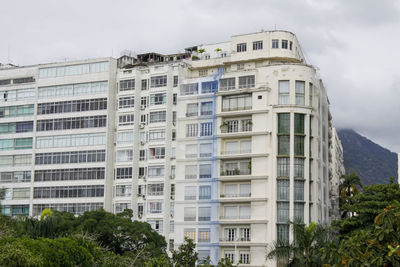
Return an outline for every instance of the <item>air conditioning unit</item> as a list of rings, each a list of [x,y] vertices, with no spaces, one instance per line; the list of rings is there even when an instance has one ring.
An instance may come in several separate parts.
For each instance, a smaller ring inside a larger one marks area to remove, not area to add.
[[[140,193],[138,193],[137,196],[140,197],[143,195]]]
[[[170,197],[171,200],[174,200],[175,198],[174,194],[173,196],[172,194]]]
[[[146,105],[141,105],[141,110],[145,110],[146,109]]]
[[[142,218],[143,215],[142,214],[138,214],[138,218]]]
[[[175,178],[173,175],[170,175],[169,177],[171,180]]]
[[[170,217],[173,218],[174,216],[173,212],[172,214],[171,212]]]
[[[172,122],[173,126],[176,126],[176,121],[174,121]]]
[[[146,199],[146,195],[145,195],[142,196],[144,201]]]
[[[145,141],[142,141],[140,142],[142,146],[145,145]]]
[[[145,125],[146,124],[142,123],[140,125],[140,129],[144,129]]]

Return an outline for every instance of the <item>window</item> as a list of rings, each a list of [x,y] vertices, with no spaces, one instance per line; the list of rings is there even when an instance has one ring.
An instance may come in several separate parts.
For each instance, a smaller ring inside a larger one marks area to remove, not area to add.
[[[115,196],[118,197],[128,197],[132,195],[132,186],[130,185],[116,185],[115,190]]]
[[[36,139],[36,148],[46,148],[69,147],[95,146],[104,145],[106,144],[106,133],[94,133],[90,134],[85,134],[63,135],[54,136],[38,137]]]
[[[197,190],[196,186],[185,186],[184,195],[184,200],[196,200],[196,190]]]
[[[121,80],[120,83],[119,91],[123,91],[134,90],[135,88],[135,79],[132,79],[128,80]]]
[[[159,94],[154,94],[150,95],[150,105],[161,105],[166,103],[166,93],[161,93]]]
[[[167,86],[167,76],[165,75],[163,76],[159,76],[151,77],[151,88],[154,88]]]
[[[57,119],[37,120],[37,131],[46,131],[74,129],[93,128],[106,127],[107,119],[107,115],[103,115],[99,116],[81,117],[63,118]]]
[[[132,167],[126,167],[124,168],[117,168],[116,171],[116,179],[131,179],[132,177]],[[36,175],[35,178],[36,180]]]
[[[252,108],[252,98],[250,94],[245,94],[245,95],[225,96],[223,96],[222,101],[222,112],[231,111],[248,110]]]
[[[42,187],[34,187],[34,193],[33,197],[34,199],[57,198],[71,198],[94,197],[104,197],[104,185],[80,185],[78,186],[64,186]]]
[[[290,180],[288,179],[278,179],[277,182],[277,200],[280,201],[289,201],[290,184]]]
[[[148,212],[151,214],[162,213],[162,202],[149,202],[148,205]]]
[[[250,264],[250,251],[240,251],[239,257],[239,261],[243,264]]]
[[[277,160],[277,176],[280,177],[289,177],[290,171],[290,163],[289,165],[290,159],[287,157],[278,157]]]
[[[247,47],[246,43],[241,43],[237,44],[237,52],[245,52],[246,50],[246,45]]]
[[[176,76],[173,76],[173,87],[177,87],[179,82],[179,78],[176,74]]]
[[[201,105],[201,115],[212,115],[213,113],[213,102],[202,102]]]
[[[272,39],[272,48],[275,49],[279,48],[279,40],[277,39]]]
[[[304,201],[304,180],[297,180],[297,178],[294,182],[294,200],[297,201]]]
[[[186,165],[185,168],[185,179],[197,179],[197,165]]]
[[[210,242],[210,229],[208,228],[204,229],[206,228],[200,228],[198,232],[198,242],[202,243],[203,242]]]
[[[296,81],[295,84],[295,91],[296,105],[305,105],[305,82],[303,81]]]
[[[237,70],[244,70],[244,68],[245,64],[241,63],[242,64],[237,64]]]
[[[139,150],[139,161],[143,161],[147,160],[146,154],[146,150]]]
[[[134,96],[130,96],[128,97],[120,97],[119,100],[119,109],[128,108],[134,107]]]
[[[38,115],[45,114],[56,114],[60,113],[79,112],[87,111],[102,110],[107,110],[107,98],[96,98],[94,99],[89,99],[69,101],[54,102],[46,103],[39,103],[37,110]]]
[[[149,159],[164,159],[165,157],[165,147],[157,147],[153,148],[149,148]]]
[[[304,221],[304,203],[294,203],[294,216],[295,220],[299,220]]]
[[[200,132],[200,136],[212,136],[213,132],[212,122],[208,122],[206,123],[202,123],[200,124],[201,128]]]
[[[187,124],[186,127],[186,137],[197,137],[198,135],[198,125],[197,123],[195,124]]]
[[[218,83],[217,81],[209,81],[207,82],[202,82],[201,85],[201,90],[202,94],[213,93],[217,91]]]
[[[313,84],[311,83],[309,83],[309,105],[312,106],[313,98]]]
[[[152,123],[165,122],[166,120],[166,111],[158,111],[156,112],[150,112],[150,123]]]
[[[194,207],[185,207],[184,210],[184,221],[196,221],[196,208]]]
[[[249,75],[251,76],[243,76],[239,77],[239,89],[249,88],[253,88],[255,85],[255,76],[253,75]]]
[[[197,144],[189,144],[185,146],[185,157],[188,158],[196,158],[198,156],[197,149]]]
[[[209,263],[211,263],[207,261],[207,258],[210,257],[210,250],[198,250],[198,254],[199,264]]]
[[[263,41],[254,41],[253,44],[253,50],[259,50],[263,49]]]
[[[278,133],[281,134],[289,134],[290,132],[290,114],[288,113],[279,113],[278,116]]]
[[[109,62],[94,62],[96,63],[91,63],[71,65],[65,66],[55,67],[43,68],[39,69],[39,78],[46,78],[59,77],[75,75],[79,75],[88,73],[92,73],[107,72],[109,68]]]
[[[232,90],[235,89],[235,78],[223,78],[225,79],[220,79],[220,81],[219,90],[222,91]]]
[[[198,220],[201,221],[210,221],[211,219],[211,208],[209,207],[199,207],[198,216]]]
[[[289,81],[279,81],[279,95],[278,104],[287,105],[285,104],[290,104],[290,85]]]
[[[199,168],[199,172],[200,178],[211,178],[211,164],[200,164]]]
[[[13,200],[22,199],[29,199],[30,197],[30,189],[29,187],[27,188],[13,188],[12,193],[12,198]]]
[[[277,238],[278,240],[288,242],[289,240],[289,225],[285,224],[278,224],[277,227]]]
[[[293,46],[293,42],[291,40],[289,43],[289,49],[292,50]]]
[[[31,180],[31,171],[17,171],[13,172],[1,172],[0,175],[0,183],[11,183],[30,182]]]
[[[189,103],[191,104],[187,104],[186,111],[186,117],[188,117],[197,116],[198,114],[198,103]]]
[[[134,114],[124,114],[119,116],[119,126],[128,125],[133,125],[134,123]]]
[[[196,229],[192,229],[192,228],[189,229],[185,228],[184,231],[184,237],[191,239],[194,241],[196,240]]]
[[[176,105],[177,103],[177,94],[175,93],[173,93],[173,104]]]
[[[148,97],[144,96],[142,97],[141,98],[141,108],[142,108],[145,107],[143,108],[147,107],[148,103]]]
[[[118,144],[127,143],[133,143],[133,132],[118,132],[117,135],[117,142]],[[105,136],[104,137],[105,139]]]
[[[304,140],[305,140],[304,136],[300,136],[296,135],[294,137],[294,151],[296,156],[304,156]]]
[[[198,85],[197,83],[193,83],[191,84],[183,84],[181,85],[181,89],[180,91],[182,96],[189,95],[194,95],[198,94]]]
[[[156,165],[158,166],[149,166],[148,168],[148,172],[149,178],[156,177],[163,177],[165,173],[165,167],[161,165]]]
[[[288,135],[278,135],[278,155],[289,155],[290,153],[290,136]]]
[[[295,128],[294,130],[295,134],[304,134],[304,123],[305,115],[303,114],[299,114],[295,113],[294,117],[295,121]]]
[[[201,158],[206,157],[211,157],[212,155],[213,148],[212,147],[212,143],[204,143],[200,144],[200,156]]]
[[[278,202],[277,205],[277,221],[280,223],[287,223],[289,219],[289,202]]]
[[[38,99],[51,98],[56,98],[70,96],[78,96],[86,95],[103,94],[108,92],[108,81],[103,81],[101,82],[84,83],[76,84],[72,84],[55,86],[43,87],[38,87]]]
[[[148,195],[153,196],[158,196],[163,195],[164,191],[164,184],[160,183],[162,184],[148,184],[147,187],[147,191]]]
[[[128,162],[133,160],[133,150],[129,149],[131,150],[120,150],[116,152],[116,162]]]
[[[147,90],[148,88],[148,80],[147,79],[143,79],[142,81],[141,79],[141,90]]]
[[[202,200],[211,199],[211,186],[200,186],[199,189],[199,200]]]
[[[115,213],[120,213],[127,209],[131,209],[131,203],[115,203]]]
[[[199,70],[199,75],[200,77],[204,77],[208,75],[208,69],[201,69],[203,70]]]
[[[234,263],[235,261],[235,252],[233,251],[225,251],[225,257],[223,258],[229,259],[230,262]]]
[[[149,133],[149,140],[150,142],[155,141],[164,141],[165,139],[165,129],[161,129],[163,130],[150,130]]]
[[[281,48],[284,49],[288,49],[288,40],[282,40],[281,43],[282,41],[281,46]]]

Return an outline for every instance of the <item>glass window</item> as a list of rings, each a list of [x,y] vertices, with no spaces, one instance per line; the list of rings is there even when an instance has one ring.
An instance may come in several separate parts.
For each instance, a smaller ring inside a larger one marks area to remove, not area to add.
[[[272,48],[277,49],[275,48],[279,48],[279,40],[277,39],[272,39]]]
[[[289,177],[290,171],[290,159],[287,157],[278,157],[277,160],[278,167],[277,172],[277,176],[280,177]]]
[[[199,189],[199,198],[200,200],[211,199],[211,186],[200,186]]]
[[[213,132],[212,122],[209,122],[205,123],[201,123],[200,125],[201,127],[200,136],[212,136]]]
[[[288,49],[288,40],[282,40],[281,48],[284,49]]]
[[[207,82],[202,82],[201,85],[201,90],[202,94],[213,93],[217,91],[218,83],[217,81],[209,81]]]
[[[185,192],[184,199],[187,200],[196,200],[196,195],[197,187],[195,186],[185,186]]]
[[[249,88],[253,88],[255,85],[255,76],[253,75],[249,75],[251,76],[243,76],[239,77],[239,89]]]
[[[198,220],[201,221],[210,221],[211,219],[211,208],[209,207],[199,207],[198,216]]]
[[[223,112],[227,111],[231,111],[248,110],[252,108],[252,99],[251,95],[245,95],[225,96],[223,96],[222,101],[222,110]]]
[[[166,93],[160,93],[158,94],[151,94],[150,97],[150,105],[161,105],[166,103]]]
[[[278,240],[288,242],[289,240],[289,225],[285,224],[278,224],[277,227],[277,238]]]
[[[117,135],[117,142],[118,144],[125,143],[133,143],[133,132],[129,132],[127,131],[125,132],[118,132]],[[105,138],[105,135],[104,136]]]
[[[198,114],[198,103],[189,103],[191,104],[187,104],[186,113],[186,117],[188,117],[197,116]]]
[[[247,44],[245,43],[240,43],[238,44],[237,45],[237,52],[245,52],[247,48]]]
[[[294,130],[295,134],[304,134],[304,123],[305,115],[303,114],[299,114],[295,113],[294,116],[295,129]]]
[[[211,169],[212,171],[211,166],[213,165],[209,164],[200,164],[199,168],[200,178],[211,178]]]
[[[304,203],[294,203],[294,218],[299,220],[304,221]]]
[[[196,208],[194,207],[185,207],[184,210],[184,221],[196,221]]]
[[[120,84],[119,90],[122,91],[134,90],[135,88],[135,79],[131,79],[129,80],[121,80],[119,84]]]
[[[303,136],[296,136],[298,135],[294,136],[294,145],[295,155],[298,156],[304,156],[304,143],[305,137]]]
[[[278,138],[278,155],[289,155],[290,153],[290,136],[288,135],[279,135]]]
[[[277,213],[278,213],[277,217],[277,221],[280,223],[287,223],[289,220],[289,202],[278,202],[277,205]]]
[[[253,50],[259,50],[263,49],[263,41],[254,41],[253,44]]]
[[[297,201],[304,201],[304,180],[295,180],[294,183],[294,200]]]
[[[288,113],[279,113],[278,116],[278,133],[281,134],[289,134],[290,132],[290,114]]]
[[[200,157],[211,157],[212,155],[213,148],[212,147],[212,143],[204,143],[200,144]]]
[[[282,201],[289,201],[290,183],[289,179],[278,179],[277,182],[277,200]]]
[[[231,90],[235,89],[235,78],[223,78],[225,79],[220,79],[220,82],[219,89],[221,91]]]
[[[163,76],[159,76],[151,77],[151,88],[163,87],[167,86],[167,76],[165,75]]]
[[[132,161],[133,159],[133,150],[118,150],[116,154],[116,162],[125,162]]]
[[[150,112],[150,121],[148,122],[152,123],[165,122],[166,120],[166,111],[159,111],[155,112]]]
[[[130,96],[126,97],[120,97],[119,100],[119,109],[127,108],[131,108],[134,107],[134,96]]]
[[[185,179],[197,179],[197,165],[186,165],[185,168]]]
[[[185,146],[185,157],[188,158],[196,158],[198,155],[197,148],[197,144],[189,144]]]
[[[196,83],[192,83],[194,84],[183,84],[182,83],[180,92],[182,96],[189,95],[194,95],[198,94],[198,84]]]
[[[290,104],[290,85],[289,81],[279,81],[279,96],[278,103],[281,104],[285,105]]]
[[[187,124],[186,127],[186,137],[197,137],[198,135],[198,125],[197,123],[195,124]]]
[[[213,113],[213,102],[202,102],[201,105],[201,115],[212,115]]]
[[[296,105],[305,105],[305,82],[303,81],[296,81],[295,84],[295,91]]]

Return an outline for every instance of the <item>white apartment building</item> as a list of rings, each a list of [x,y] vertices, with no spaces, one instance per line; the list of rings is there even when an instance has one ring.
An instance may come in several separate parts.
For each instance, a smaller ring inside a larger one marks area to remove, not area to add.
[[[343,156],[340,141],[332,127],[327,93],[314,67],[307,63],[295,35],[285,31],[264,31],[256,33],[233,36],[229,42],[191,47],[181,54],[167,55],[151,53],[134,56],[126,55],[117,60],[110,58],[26,67],[1,67],[0,72],[0,143],[0,186],[7,189],[3,212],[11,215],[26,214],[38,216],[45,207],[78,213],[102,207],[117,214],[127,208],[134,210],[134,219],[146,221],[158,232],[166,237],[169,249],[177,248],[187,236],[195,240],[200,259],[210,256],[212,264],[225,257],[244,266],[276,266],[275,262],[265,260],[267,246],[277,239],[292,240],[287,220],[299,219],[307,222],[329,223],[335,215],[338,182],[342,169]]]

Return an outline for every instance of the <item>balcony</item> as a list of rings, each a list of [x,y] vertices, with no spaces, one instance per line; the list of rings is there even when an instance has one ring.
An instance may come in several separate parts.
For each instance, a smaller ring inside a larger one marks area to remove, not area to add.
[[[247,198],[251,197],[251,193],[240,193],[238,194],[235,193],[231,194],[220,194],[220,198]]]
[[[242,150],[238,150],[232,151],[234,150],[221,151],[221,154],[224,155],[228,155],[243,154],[251,153],[251,149],[240,149]]]
[[[221,171],[220,175],[223,176],[230,176],[247,175],[251,175],[251,171],[248,169],[240,170],[242,169],[235,169],[231,170],[221,170]]]
[[[251,215],[221,215],[220,218],[222,220],[242,220],[251,219]]]
[[[250,119],[239,119],[237,120],[228,120],[224,121],[220,127],[221,131],[221,133],[227,134],[234,133],[238,133],[251,132],[252,130],[252,120]]]
[[[233,237],[220,237],[220,242],[227,242],[231,243],[242,242],[251,242],[251,238],[249,237],[237,237],[239,238]]]

